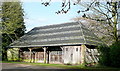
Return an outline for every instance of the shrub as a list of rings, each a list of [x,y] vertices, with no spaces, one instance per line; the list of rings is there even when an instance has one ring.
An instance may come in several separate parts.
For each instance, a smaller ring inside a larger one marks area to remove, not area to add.
[[[116,67],[120,67],[120,41],[113,43],[110,47],[102,46],[99,47],[100,55],[100,62],[99,60],[100,65],[107,66]]]
[[[109,52],[110,54],[110,48],[106,46],[99,46],[100,58],[100,62],[99,60],[100,65],[107,66],[111,65],[110,64],[110,57]]]
[[[110,54],[111,66],[114,67],[120,67],[120,41],[119,41],[117,42],[116,42],[112,45],[110,47]]]

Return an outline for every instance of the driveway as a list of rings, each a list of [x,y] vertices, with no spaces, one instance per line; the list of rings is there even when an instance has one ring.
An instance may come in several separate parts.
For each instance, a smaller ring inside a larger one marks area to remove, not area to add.
[[[61,68],[53,67],[41,66],[35,65],[23,64],[10,63],[2,63],[2,69],[59,69]]]

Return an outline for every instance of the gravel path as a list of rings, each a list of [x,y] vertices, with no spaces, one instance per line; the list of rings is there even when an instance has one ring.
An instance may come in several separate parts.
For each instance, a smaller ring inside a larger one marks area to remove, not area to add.
[[[35,65],[23,64],[10,63],[2,63],[2,69],[59,69],[61,68],[53,67],[41,66]]]

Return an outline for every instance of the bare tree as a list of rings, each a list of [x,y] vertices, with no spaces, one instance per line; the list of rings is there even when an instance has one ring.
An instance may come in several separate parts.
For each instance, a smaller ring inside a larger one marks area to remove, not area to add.
[[[107,30],[107,29],[111,29],[111,27],[109,27],[109,25],[106,24],[106,23],[102,23],[94,20],[88,19],[87,18],[83,18],[83,17],[76,17],[71,19],[71,20],[74,20],[74,21],[80,21],[82,25],[82,24],[87,27],[90,30],[93,32],[105,43],[109,45],[112,44],[113,41],[114,41],[114,38],[111,36],[113,34]],[[96,15],[93,15],[93,16],[96,16]],[[106,28],[108,28],[106,29]]]
[[[61,4],[61,9],[56,12],[56,14],[67,13],[71,8],[71,4],[76,5],[78,5],[84,7],[84,11],[83,9],[80,9],[76,12],[78,13],[82,13],[83,15],[81,16],[87,19],[94,20],[100,23],[100,25],[104,27],[109,33],[108,32],[109,36],[110,36],[112,37],[114,41],[118,41],[117,27],[118,21],[118,13],[119,15],[118,10],[120,7],[120,1],[114,0],[108,0],[104,1],[104,2],[100,0],[101,1],[93,0],[92,0],[88,2],[84,2],[84,3],[80,0],[63,0]],[[50,0],[46,2],[46,0],[44,3],[44,0],[42,0],[42,4],[46,6],[49,6],[51,2],[51,0]],[[96,15],[97,16],[92,16],[92,14]],[[99,30],[103,30],[102,28]]]

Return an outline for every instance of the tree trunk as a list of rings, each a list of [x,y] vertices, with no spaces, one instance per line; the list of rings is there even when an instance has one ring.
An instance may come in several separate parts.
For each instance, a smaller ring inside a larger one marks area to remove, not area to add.
[[[114,25],[113,30],[114,38],[116,42],[118,41],[117,28],[117,12],[116,14],[117,10],[117,2],[112,2],[112,8],[113,6],[112,11],[113,23],[113,27]]]
[[[2,52],[2,60],[4,61],[8,61],[7,56],[7,48],[4,48]]]

